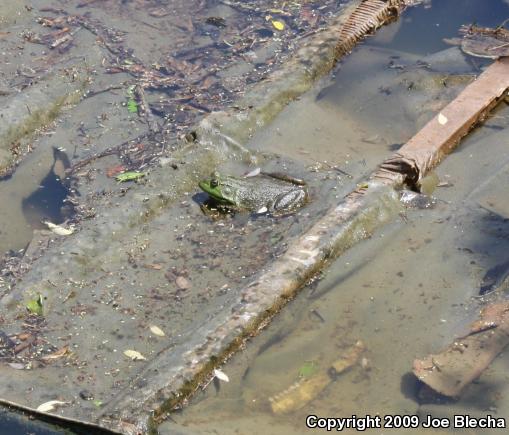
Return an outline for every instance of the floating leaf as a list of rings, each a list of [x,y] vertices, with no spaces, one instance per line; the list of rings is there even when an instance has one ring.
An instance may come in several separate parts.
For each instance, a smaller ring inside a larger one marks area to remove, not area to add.
[[[97,399],[96,399],[91,402],[95,405],[94,406],[98,407],[98,408],[102,406],[103,402],[101,400]]]
[[[215,369],[213,373],[215,377],[222,381],[227,382],[229,382],[229,377],[222,371],[218,369]]]
[[[130,172],[125,172],[116,176],[115,179],[119,182],[124,182],[136,180],[141,178],[145,176],[147,174],[143,173],[134,171],[128,171]]]
[[[448,120],[446,116],[445,116],[441,113],[439,113],[438,118],[438,120],[439,124],[444,125],[448,122]]]
[[[49,221],[44,221],[45,225],[54,233],[58,235],[65,236],[73,234],[74,230],[74,228],[70,228],[68,229],[61,226],[55,224]]]
[[[285,26],[285,25],[282,21],[274,20],[272,22],[273,27],[277,30],[280,31],[284,30]]]
[[[49,412],[55,410],[56,407],[61,406],[68,404],[68,402],[65,402],[56,400],[52,400],[44,403],[38,406],[36,410],[40,412]]]
[[[131,359],[135,361],[138,360],[146,360],[146,359],[140,352],[133,350],[126,350],[122,353],[124,353],[124,355]]]
[[[157,326],[153,325],[151,327],[150,325],[150,330],[153,334],[157,336],[164,337],[165,335],[164,331]]]
[[[313,375],[316,371],[317,367],[314,361],[307,361],[300,367],[299,372],[299,376],[302,377],[309,377]]]
[[[42,296],[39,294],[37,298],[32,300],[29,300],[26,305],[26,307],[30,313],[35,314],[41,316],[43,315],[43,309]]]

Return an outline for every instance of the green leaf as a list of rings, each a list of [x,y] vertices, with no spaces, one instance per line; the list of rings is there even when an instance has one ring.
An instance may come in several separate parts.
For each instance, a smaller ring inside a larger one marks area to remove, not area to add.
[[[35,314],[41,316],[43,315],[43,311],[42,296],[39,294],[37,299],[29,300],[26,305],[26,307],[30,313]]]
[[[95,400],[92,401],[92,402],[95,406],[99,408],[100,407],[102,406],[103,402],[101,400],[97,399]]]
[[[299,372],[299,376],[302,377],[309,377],[313,375],[316,371],[317,369],[316,365],[314,361],[307,361],[300,367]]]
[[[130,98],[127,103],[127,106],[128,112],[133,113],[137,113],[138,111],[138,105],[136,101],[132,98]]]
[[[118,175],[114,178],[119,182],[124,182],[136,180],[141,178],[145,176],[146,174],[141,172],[131,171],[127,172],[125,172]]]

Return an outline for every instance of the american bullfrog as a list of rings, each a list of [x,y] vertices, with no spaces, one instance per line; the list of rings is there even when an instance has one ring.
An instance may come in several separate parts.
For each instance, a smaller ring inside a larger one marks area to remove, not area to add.
[[[261,173],[255,176],[241,178],[222,174],[215,172],[209,180],[204,180],[199,183],[200,188],[225,207],[230,209],[250,211],[257,213],[270,213],[276,215],[289,213],[304,205],[309,197],[306,184],[302,181],[283,174]]]

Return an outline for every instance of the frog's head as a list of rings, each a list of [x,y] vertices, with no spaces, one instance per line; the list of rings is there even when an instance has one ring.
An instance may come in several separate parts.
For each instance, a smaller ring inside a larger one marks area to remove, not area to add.
[[[214,172],[210,179],[199,182],[199,186],[203,191],[207,193],[213,198],[218,201],[231,205],[236,205],[237,190],[235,188],[234,183],[231,182],[233,177],[223,176],[216,172]]]

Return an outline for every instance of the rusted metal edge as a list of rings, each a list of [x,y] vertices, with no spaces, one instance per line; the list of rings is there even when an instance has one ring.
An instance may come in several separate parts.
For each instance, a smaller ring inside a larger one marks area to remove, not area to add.
[[[366,0],[360,4],[358,8],[352,13],[342,27],[339,40],[342,42],[338,45],[338,54],[341,55],[345,54],[352,50],[358,41],[371,31],[375,30],[389,20],[396,18],[404,2],[400,1]]]
[[[509,58],[502,58],[491,65],[472,83],[463,90],[457,98],[450,103],[392,156],[382,163],[378,172],[374,174],[375,178],[400,185],[404,184],[418,190],[419,181],[449,153],[457,146],[460,141],[475,125],[484,120],[488,112],[504,97],[509,86]]]
[[[189,339],[196,343],[194,351],[188,352],[177,368],[165,351],[140,374],[140,379],[150,379],[150,387],[126,390],[122,398],[103,412],[103,424],[111,427],[118,420],[131,423],[133,429],[130,433],[146,430],[149,423],[146,419],[147,412],[152,409],[155,422],[173,407],[182,405],[199,387],[201,383],[207,381],[213,368],[220,365],[242,346],[245,340],[262,328],[285,303],[294,296],[310,277],[351,246],[368,237],[378,228],[393,218],[400,209],[397,189],[407,182],[418,180],[441,160],[475,124],[481,121],[509,87],[509,60],[501,60],[492,65],[439,114],[435,117],[404,146],[396,156],[389,159],[374,173],[365,186],[352,192],[338,206],[331,210],[308,231],[292,244],[284,255],[272,264],[267,271],[246,287],[238,304],[232,311],[231,318],[210,329],[197,328]],[[112,408],[129,410],[120,416],[107,414]],[[165,403],[161,404],[159,397],[173,397]],[[158,384],[160,388],[155,392],[149,389]],[[176,352],[175,348],[168,352]],[[446,123],[442,117],[447,117]]]

